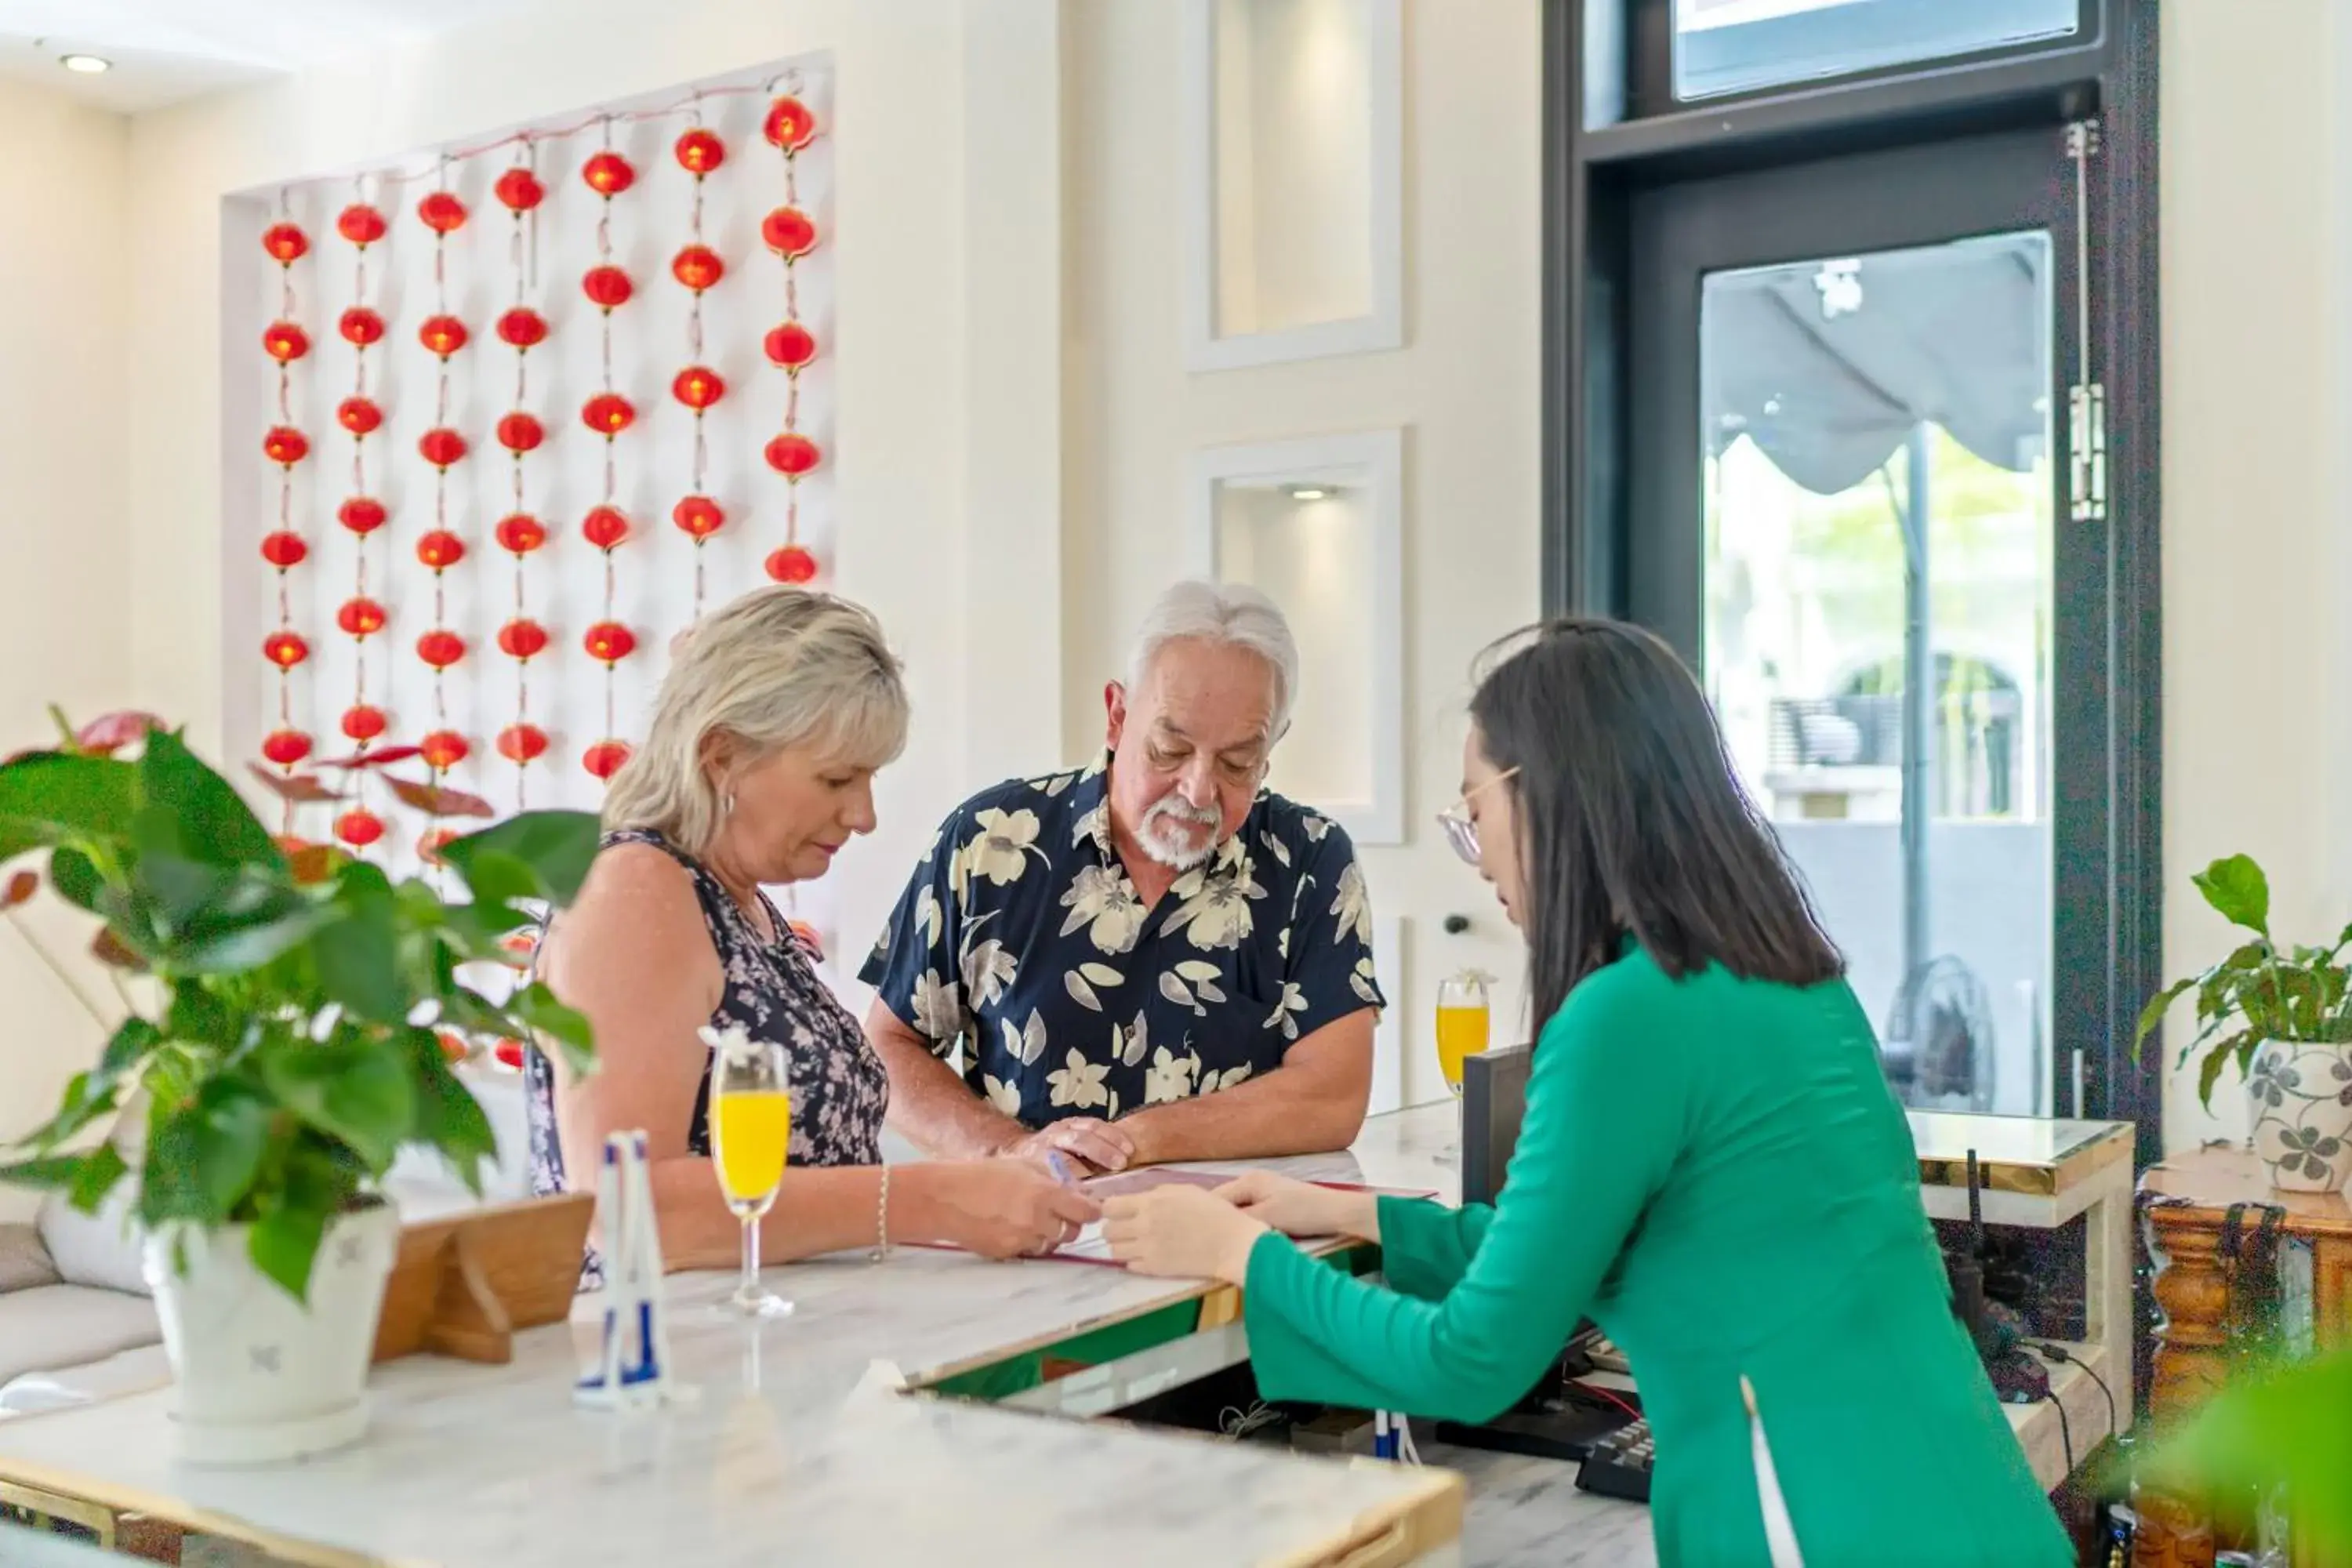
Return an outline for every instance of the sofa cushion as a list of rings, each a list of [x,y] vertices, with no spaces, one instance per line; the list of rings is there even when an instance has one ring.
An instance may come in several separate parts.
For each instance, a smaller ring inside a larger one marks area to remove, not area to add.
[[[74,1208],[63,1192],[47,1194],[37,1213],[37,1225],[59,1278],[68,1284],[142,1296],[150,1294],[142,1272],[143,1232],[133,1213],[138,1200],[138,1184],[135,1177],[121,1180],[95,1215],[86,1215]]]
[[[0,1295],[0,1385],[27,1372],[79,1367],[162,1339],[153,1303],[142,1296],[70,1284],[57,1284]]]
[[[0,1295],[59,1283],[59,1278],[52,1260],[35,1226],[23,1223],[0,1224]]]

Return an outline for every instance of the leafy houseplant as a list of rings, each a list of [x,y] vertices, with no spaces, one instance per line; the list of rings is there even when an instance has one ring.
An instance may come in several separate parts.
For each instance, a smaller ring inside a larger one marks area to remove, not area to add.
[[[2213,1087],[2231,1061],[2247,1079],[2254,1110],[2254,1148],[2272,1167],[2273,1184],[2285,1190],[2334,1191],[2352,1173],[2352,973],[2342,959],[2352,937],[2349,927],[2328,946],[2281,948],[2269,929],[2270,892],[2265,874],[2253,859],[2241,854],[2215,861],[2193,879],[2208,904],[2251,937],[2199,975],[2173,983],[2149,1002],[2140,1019],[2134,1048],[2145,1044],[2175,1003],[2193,990],[2200,1029],[2179,1054],[2176,1067],[2201,1050],[2198,1092],[2210,1110]]]
[[[197,1346],[175,1340],[173,1294],[235,1272],[256,1300],[235,1310],[321,1317],[320,1279],[359,1255],[359,1244],[325,1247],[341,1228],[373,1218],[386,1270],[398,1220],[373,1190],[407,1144],[437,1150],[476,1192],[496,1141],[482,1109],[449,1068],[439,1031],[553,1041],[584,1068],[592,1044],[587,1022],[534,982],[498,1000],[461,976],[461,966],[514,963],[500,941],[575,893],[596,850],[596,819],[580,812],[526,813],[428,851],[464,882],[469,899],[447,900],[422,877],[400,881],[330,847],[274,837],[228,782],[145,715],[116,715],[0,765],[0,863],[46,849],[47,880],[60,897],[103,921],[96,944],[126,1005],[96,1065],[70,1080],[56,1115],[22,1142],[0,1180],[65,1192],[77,1208],[94,1213],[132,1170],[114,1141],[82,1149],[79,1135],[133,1102],[144,1106],[144,1127],[134,1211],[149,1236],[148,1263],[187,1408]],[[487,803],[431,785],[392,780],[399,795],[443,815],[490,815]],[[349,1287],[372,1343],[382,1275]],[[40,877],[25,868],[8,879],[0,900],[11,912],[38,892]],[[292,799],[333,795],[307,777]],[[353,1370],[364,1380],[365,1342]]]

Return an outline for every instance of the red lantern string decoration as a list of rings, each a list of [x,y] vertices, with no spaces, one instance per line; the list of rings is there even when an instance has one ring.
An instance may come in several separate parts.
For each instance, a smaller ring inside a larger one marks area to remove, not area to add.
[[[340,522],[354,535],[352,594],[337,613],[337,625],[354,643],[352,701],[342,715],[341,727],[362,760],[389,727],[389,717],[369,700],[369,639],[384,630],[388,615],[369,595],[370,539],[387,521],[386,508],[369,494],[365,441],[384,423],[382,410],[370,395],[369,350],[384,340],[387,327],[381,314],[368,303],[368,247],[385,238],[389,228],[381,211],[366,201],[362,184],[354,178],[354,200],[337,218],[337,232],[355,247],[352,301],[339,319],[339,332],[354,347],[354,383],[352,394],[338,409],[339,423],[352,436],[352,493],[337,512]],[[355,850],[363,850],[382,837],[384,826],[365,806],[366,769],[353,773],[354,803],[335,823],[336,836]]]
[[[498,737],[497,752],[517,768],[515,799],[518,811],[527,807],[529,766],[545,750],[544,736],[536,751],[509,742],[520,731],[540,734],[530,722],[529,661],[546,648],[548,636],[528,616],[526,559],[547,542],[546,528],[527,510],[524,458],[543,445],[548,430],[529,409],[528,353],[551,335],[547,321],[529,301],[535,277],[537,211],[547,192],[535,173],[536,142],[527,133],[517,146],[514,163],[500,177],[494,189],[513,216],[509,247],[514,275],[514,303],[498,321],[498,336],[516,352],[513,409],[498,422],[495,438],[511,455],[511,511],[495,526],[495,541],[512,559],[512,616],[496,637],[499,650],[516,663],[514,723]]]
[[[693,176],[688,243],[673,261],[673,274],[690,292],[687,348],[689,365],[673,379],[672,395],[694,414],[690,494],[673,508],[673,521],[693,539],[695,549],[693,614],[699,620],[706,598],[705,542],[724,524],[724,511],[705,494],[708,461],[705,415],[724,395],[727,386],[718,373],[704,364],[704,293],[724,275],[724,262],[704,242],[705,178],[726,158],[722,139],[701,125],[698,103],[692,111],[693,124],[676,142],[675,157]],[[593,774],[598,770],[589,757],[583,760]],[[591,747],[592,758],[604,751]]]
[[[278,726],[261,743],[264,758],[288,773],[311,752],[311,737],[294,726],[291,689],[292,669],[308,658],[308,647],[292,628],[289,572],[309,556],[309,545],[294,523],[292,463],[279,462],[278,480],[278,526],[261,543],[261,556],[274,573],[278,626],[265,643],[264,656],[277,671]],[[260,237],[264,251],[281,268],[278,317],[265,331],[262,345],[276,367],[278,430],[292,432],[291,364],[310,352],[309,335],[295,319],[298,311],[292,265],[309,251],[308,236],[287,217],[287,195],[280,191],[278,219]],[[289,797],[283,804],[282,833],[292,833],[295,805]]]
[[[617,505],[615,438],[635,422],[635,407],[614,387],[612,311],[633,295],[633,284],[614,262],[611,234],[612,198],[633,184],[635,173],[627,161],[611,150],[613,119],[608,114],[602,121],[604,149],[583,164],[583,178],[604,202],[596,229],[598,264],[583,277],[583,290],[600,308],[602,388],[583,404],[581,416],[589,428],[605,437],[602,500],[583,520],[583,537],[602,552],[604,572],[602,627],[615,627],[616,577],[614,552],[627,536],[629,525]],[[616,705],[615,661],[624,654],[604,658],[604,743],[614,735]],[[593,657],[596,646],[592,633],[590,645]]]
[[[419,445],[423,455],[435,469],[435,523],[415,544],[418,562],[432,573],[433,626],[417,639],[416,653],[432,672],[435,739],[458,741],[454,756],[464,755],[464,741],[449,731],[446,679],[447,670],[466,657],[465,640],[447,628],[446,571],[464,558],[466,544],[448,526],[448,468],[466,455],[467,443],[448,426],[451,384],[450,358],[468,342],[468,330],[448,309],[446,242],[467,220],[467,207],[448,188],[451,158],[445,153],[439,161],[437,187],[418,201],[418,217],[434,234],[433,279],[436,311],[420,327],[420,342],[436,357],[435,426]],[[446,782],[452,749],[444,742],[425,756],[435,786]]]
[[[767,462],[786,482],[785,543],[768,556],[763,565],[769,576],[781,583],[805,584],[818,576],[817,560],[799,541],[799,496],[802,479],[817,466],[822,454],[814,442],[800,432],[800,376],[817,353],[814,339],[800,321],[796,266],[818,243],[816,226],[800,205],[796,156],[813,142],[817,132],[814,116],[798,98],[786,94],[773,97],[763,124],[764,136],[782,156],[783,205],[772,210],[761,223],[762,239],[780,259],[783,270],[784,321],[764,336],[766,357],[786,374],[786,389],[781,431],[763,449]]]

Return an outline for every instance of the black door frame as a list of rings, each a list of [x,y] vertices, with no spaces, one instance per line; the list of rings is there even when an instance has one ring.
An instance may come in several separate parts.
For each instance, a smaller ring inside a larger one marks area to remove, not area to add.
[[[2103,802],[2106,841],[2095,864],[2053,867],[2060,952],[2098,958],[2092,973],[2062,976],[2052,1001],[2074,1019],[2058,1034],[2084,1043],[2080,1097],[2083,1115],[2135,1121],[2140,1163],[2161,1155],[2162,1050],[2135,1060],[2130,1041],[2141,1005],[2161,985],[2161,742],[2156,89],[2158,0],[2084,0],[2083,31],[2061,42],[1629,114],[1632,105],[1658,105],[1670,73],[1670,0],[1547,0],[1544,25],[1542,577],[1546,613],[1622,613],[1630,601],[1625,532],[1630,525],[1631,198],[1637,191],[1694,178],[1805,163],[1849,152],[1928,143],[1997,131],[2097,121],[2082,219],[2089,237],[2090,372],[2105,389],[2106,549],[2104,616],[2108,630],[2103,680],[2060,686],[2057,723],[2103,743],[2071,746],[2052,786],[2059,802]],[[2062,1076],[2055,1105],[2071,1113],[2076,1095],[2064,1052],[2053,1051]]]

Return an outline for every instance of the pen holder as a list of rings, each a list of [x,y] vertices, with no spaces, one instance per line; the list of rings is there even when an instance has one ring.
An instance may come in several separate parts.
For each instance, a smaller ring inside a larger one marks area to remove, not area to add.
[[[586,1407],[607,1409],[650,1407],[677,1399],[682,1392],[670,1380],[662,1258],[650,1185],[646,1134],[639,1131],[608,1136],[599,1178],[598,1206],[605,1244],[605,1289],[598,1360],[575,1385],[575,1400]]]

